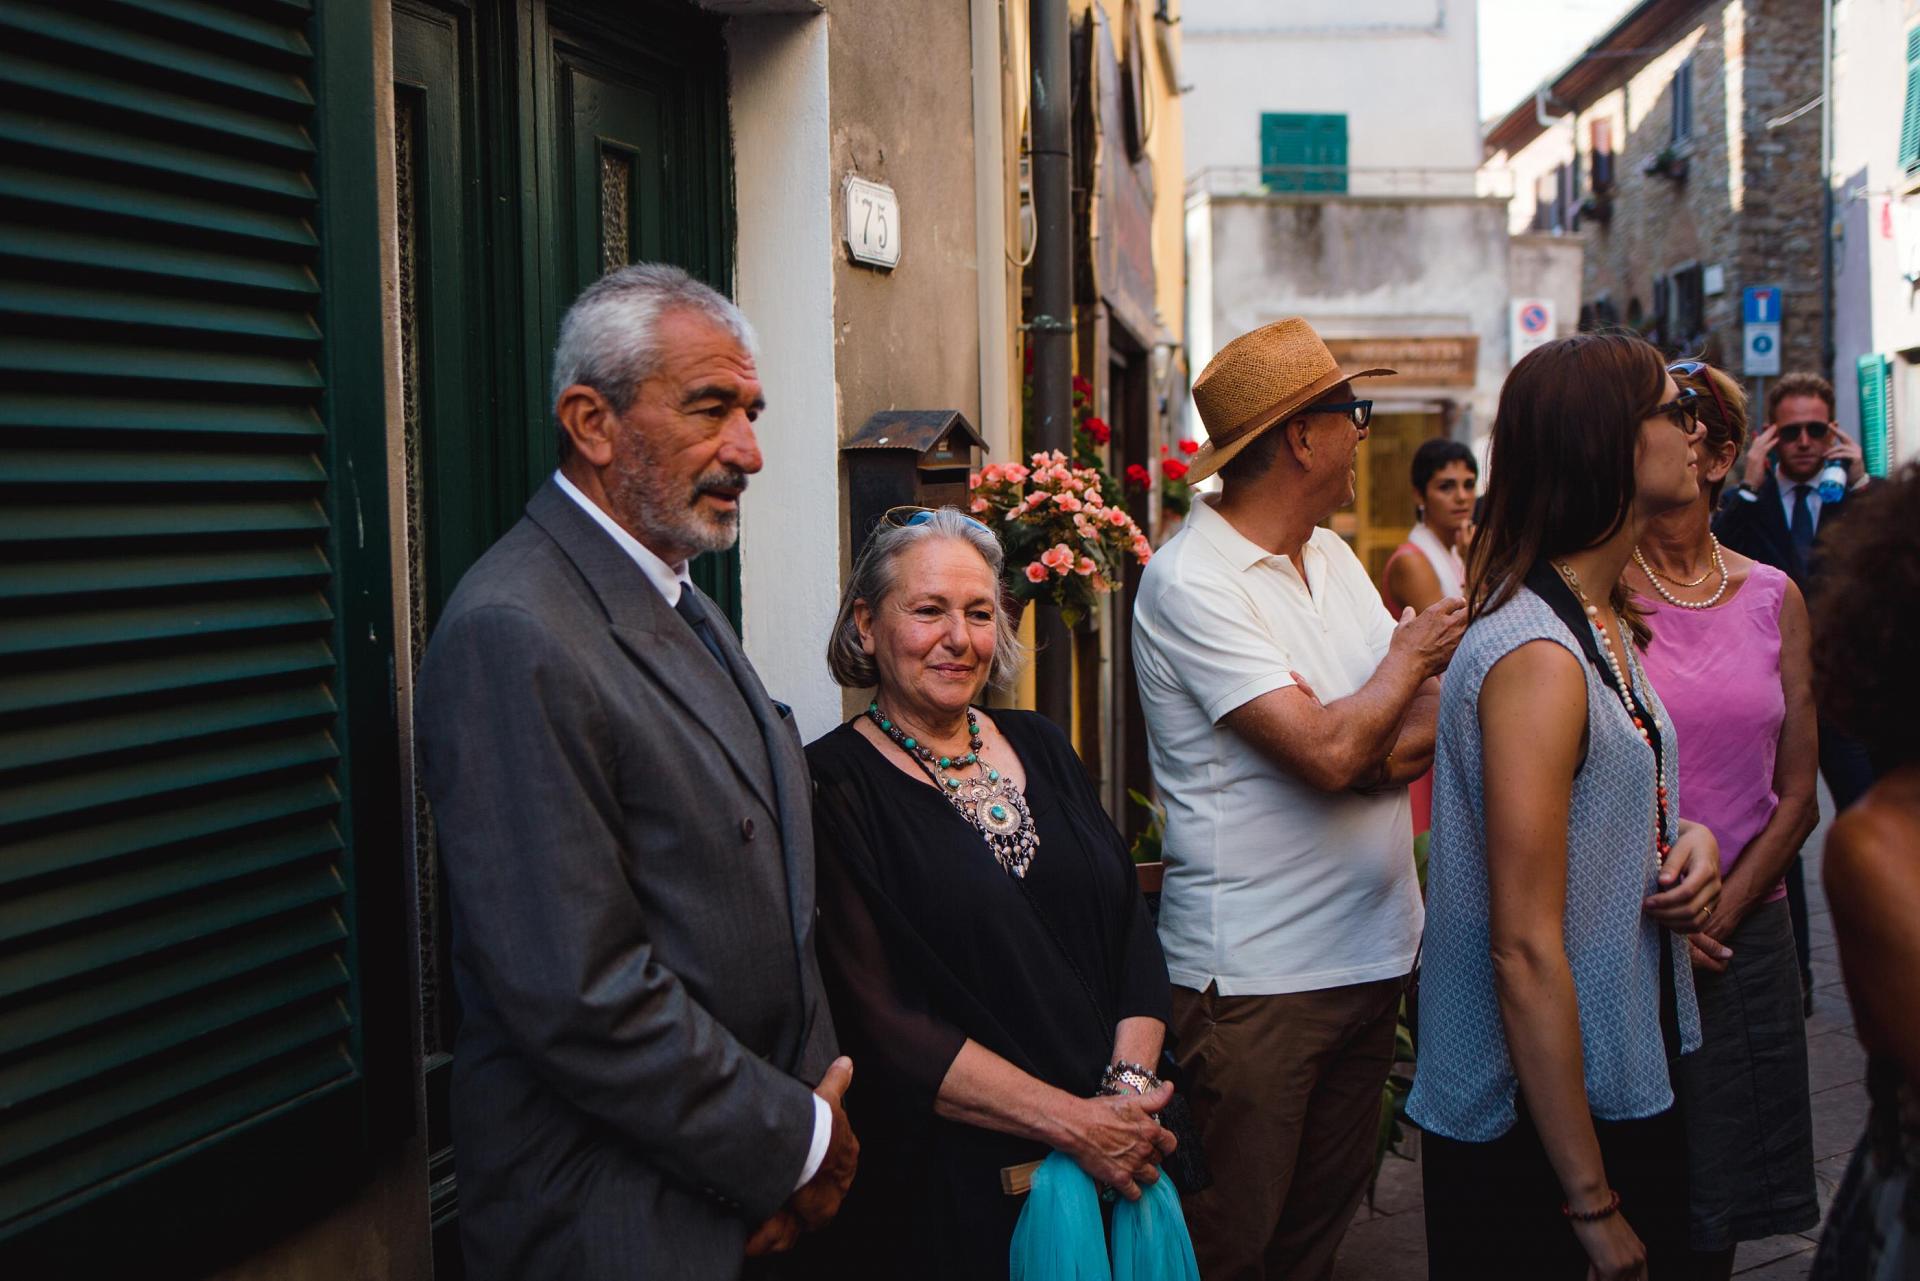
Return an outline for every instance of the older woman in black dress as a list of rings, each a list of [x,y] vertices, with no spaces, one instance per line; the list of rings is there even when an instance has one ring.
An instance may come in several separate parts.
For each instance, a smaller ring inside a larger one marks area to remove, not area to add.
[[[1100,1183],[1137,1198],[1175,1142],[1153,1117],[1172,1094],[1155,1076],[1170,1002],[1166,966],[1125,849],[1063,732],[1038,714],[978,706],[989,680],[1010,678],[1018,649],[1000,597],[1001,546],[986,527],[954,510],[891,512],[864,549],[843,599],[827,658],[838,684],[875,691],[866,711],[810,745],[819,869],[819,946],[838,1031],[861,1070],[847,1103],[862,1144],[862,1170],[817,1263],[820,1275],[985,1278],[1007,1275],[1009,1240],[1025,1199],[1003,1191],[1001,1172],[1061,1150]]]

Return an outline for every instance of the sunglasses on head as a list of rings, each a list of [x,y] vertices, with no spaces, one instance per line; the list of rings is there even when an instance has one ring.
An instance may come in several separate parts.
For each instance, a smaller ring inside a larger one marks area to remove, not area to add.
[[[1803,432],[1811,441],[1822,441],[1829,435],[1830,423],[1816,420],[1783,424],[1776,427],[1776,437],[1779,443],[1790,444],[1798,440]]]
[[[935,510],[923,506],[911,505],[899,505],[884,511],[882,519],[889,525],[900,528],[915,527],[929,523],[935,515]],[[957,515],[968,524],[984,531],[991,532],[986,525],[974,518],[954,510],[953,514]]]
[[[1671,376],[1698,378],[1707,388],[1715,404],[1721,423],[1731,427],[1732,421],[1710,372],[1711,367],[1706,361],[1690,360],[1673,363],[1666,368]]]

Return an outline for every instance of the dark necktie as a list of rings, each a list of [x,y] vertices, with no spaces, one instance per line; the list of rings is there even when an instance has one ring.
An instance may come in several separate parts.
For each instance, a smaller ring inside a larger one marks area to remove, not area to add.
[[[720,643],[703,611],[695,600],[693,590],[683,585],[677,602],[674,608],[710,653],[723,672],[732,678],[732,671]]]
[[[1811,486],[1805,483],[1795,485],[1790,528],[1792,541],[1803,557],[1810,551],[1815,539],[1815,525],[1808,498]]]

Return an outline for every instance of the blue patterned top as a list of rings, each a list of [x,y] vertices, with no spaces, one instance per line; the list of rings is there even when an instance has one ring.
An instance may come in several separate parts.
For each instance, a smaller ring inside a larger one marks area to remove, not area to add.
[[[1640,739],[1618,697],[1587,660],[1574,634],[1541,596],[1523,586],[1508,603],[1470,624],[1443,680],[1434,779],[1427,922],[1420,982],[1418,1064],[1407,1113],[1420,1127],[1464,1142],[1491,1142],[1516,1123],[1516,1083],[1498,1007],[1490,949],[1490,907],[1481,776],[1482,756],[1477,704],[1483,681],[1495,663],[1521,645],[1543,638],[1566,646],[1579,660],[1588,684],[1588,755],[1574,777],[1567,840],[1568,878],[1563,938],[1577,995],[1587,1098],[1596,1119],[1617,1120],[1658,1115],[1674,1102],[1660,1022],[1660,950],[1671,947],[1682,1052],[1698,1047],[1700,1032],[1686,943],[1643,914],[1642,899],[1656,890],[1654,752]],[[1668,749],[1661,754],[1672,814],[1680,813],[1672,723],[1634,661],[1631,676],[1642,707],[1650,709]]]

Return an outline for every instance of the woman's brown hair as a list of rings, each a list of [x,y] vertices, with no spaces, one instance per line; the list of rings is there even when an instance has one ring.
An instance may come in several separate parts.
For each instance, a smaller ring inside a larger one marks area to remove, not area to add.
[[[1702,362],[1682,362],[1668,368],[1682,390],[1691,389],[1698,393],[1693,407],[1705,432],[1705,445],[1709,456],[1717,455],[1730,442],[1736,457],[1745,442],[1748,423],[1748,402],[1744,388],[1725,371]],[[1726,476],[1707,485],[1709,510],[1716,510],[1726,482]],[[1698,365],[1690,372],[1682,372],[1682,365]]]
[[[1657,349],[1633,335],[1605,332],[1578,334],[1543,345],[1519,360],[1502,387],[1493,432],[1484,518],[1471,546],[1468,593],[1470,618],[1493,611],[1511,599],[1537,562],[1594,547],[1617,533],[1629,517],[1636,494],[1635,463],[1640,426],[1660,402],[1665,383],[1665,362]],[[1609,584],[1611,604],[1643,646],[1651,635],[1623,585]]]

